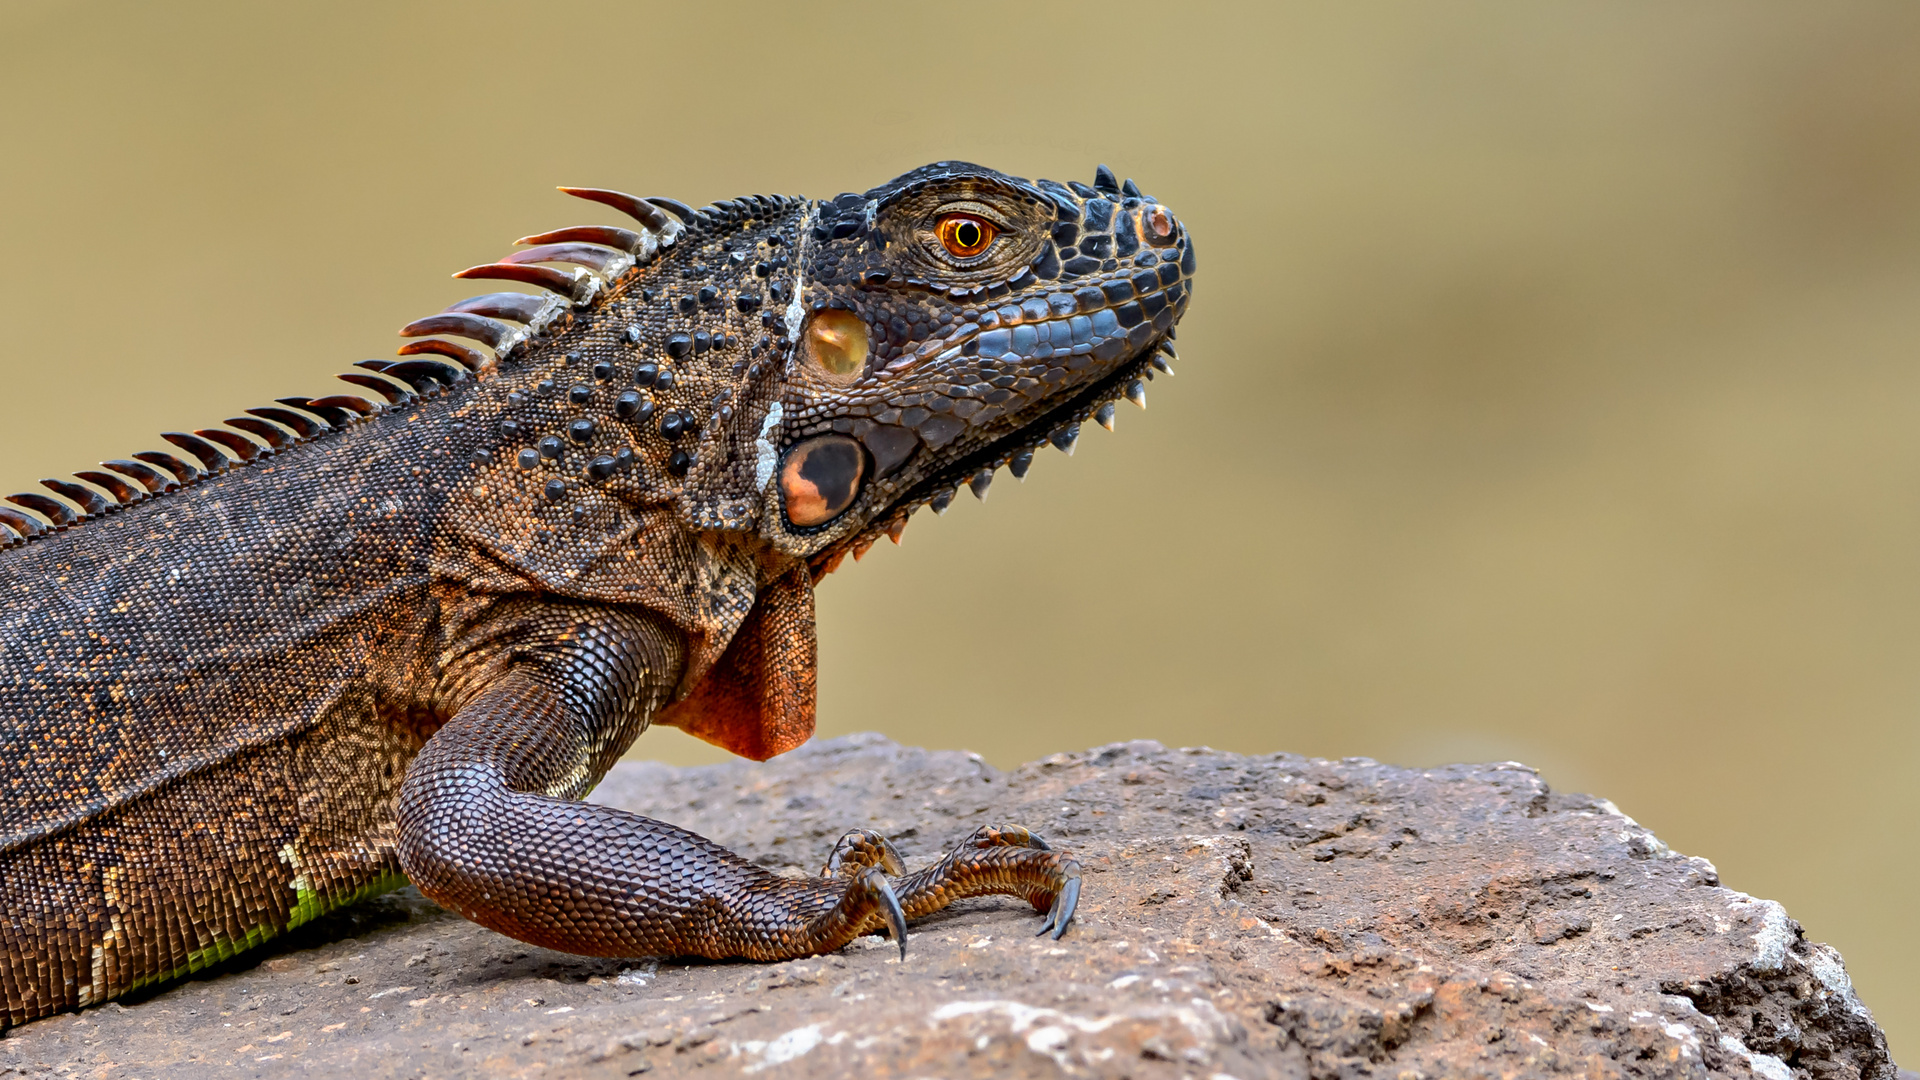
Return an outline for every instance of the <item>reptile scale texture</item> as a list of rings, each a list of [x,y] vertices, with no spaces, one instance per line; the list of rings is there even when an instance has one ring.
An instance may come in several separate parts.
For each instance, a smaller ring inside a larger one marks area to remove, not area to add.
[[[0,1027],[100,1002],[213,964],[341,905],[405,884],[499,933],[573,954],[781,959],[834,950],[858,935],[886,929],[906,951],[906,920],[975,894],[1024,896],[1057,938],[1070,924],[1080,885],[1078,862],[1017,825],[979,830],[932,866],[909,874],[886,838],[857,829],[838,842],[817,878],[782,878],[686,830],[581,800],[649,723],[672,725],[755,760],[798,746],[814,727],[814,585],[927,505],[943,511],[963,485],[983,497],[1000,467],[1022,477],[1045,443],[1070,451],[1085,419],[1109,425],[1119,397],[1141,404],[1189,301],[1195,252],[1170,211],[1101,166],[1092,184],[1032,181],[945,161],[828,201],[756,195],[703,207],[597,189],[561,189],[632,219],[529,236],[513,254],[456,276],[530,287],[474,297],[404,328],[400,360],[360,362],[350,395],[283,399],[206,431],[164,433],[171,450],[138,453],[0,502],[0,872]]]

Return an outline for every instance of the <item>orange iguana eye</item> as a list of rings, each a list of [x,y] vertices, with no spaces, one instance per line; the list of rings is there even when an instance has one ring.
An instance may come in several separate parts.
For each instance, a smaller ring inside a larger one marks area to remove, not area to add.
[[[959,258],[968,258],[978,255],[992,243],[997,231],[992,223],[978,217],[966,214],[950,214],[941,218],[938,223],[937,232],[942,244],[949,253]]]

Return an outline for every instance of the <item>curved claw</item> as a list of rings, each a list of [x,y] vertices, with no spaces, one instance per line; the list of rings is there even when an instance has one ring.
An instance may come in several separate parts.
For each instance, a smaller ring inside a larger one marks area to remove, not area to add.
[[[861,883],[883,902],[885,915],[892,936],[898,945],[900,956],[903,962],[906,956],[907,926],[906,915],[891,883],[883,872],[876,867],[869,867],[861,877]]]
[[[1050,931],[1053,940],[1058,940],[1065,932],[1071,921],[1076,908],[1080,887],[1080,879],[1076,871],[1066,882],[1057,898],[1050,907],[1036,936],[1046,935]]]

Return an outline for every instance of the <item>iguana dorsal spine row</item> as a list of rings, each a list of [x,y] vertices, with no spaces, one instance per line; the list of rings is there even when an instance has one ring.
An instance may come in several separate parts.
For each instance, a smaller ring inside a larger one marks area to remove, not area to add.
[[[515,243],[541,245],[456,274],[457,278],[511,280],[550,291],[551,297],[502,292],[469,298],[401,329],[401,335],[414,339],[397,350],[403,361],[363,360],[356,365],[385,378],[354,371],[338,377],[379,397],[379,404],[357,395],[278,399],[278,406],[245,410],[249,415],[227,419],[225,428],[163,433],[162,438],[188,453],[198,465],[161,451],[138,452],[133,460],[102,461],[103,472],[88,470],[73,474],[93,487],[53,478],[39,481],[62,500],[31,492],[8,495],[4,500],[34,514],[0,505],[0,549],[14,547],[159,495],[175,492],[267,454],[276,453],[392,407],[406,407],[512,357],[515,350],[544,334],[558,320],[595,305],[607,282],[650,262],[658,252],[671,246],[700,215],[675,199],[643,198],[605,189],[562,187],[565,193],[615,207],[646,226],[643,232],[599,226],[575,227],[524,238]],[[491,356],[443,336],[468,337],[489,347]],[[453,360],[453,365],[424,358],[431,355]],[[541,264],[570,265],[570,272]]]

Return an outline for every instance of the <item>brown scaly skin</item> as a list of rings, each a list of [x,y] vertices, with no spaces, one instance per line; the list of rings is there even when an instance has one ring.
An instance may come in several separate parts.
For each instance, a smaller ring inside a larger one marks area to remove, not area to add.
[[[981,495],[1000,465],[1022,475],[1043,441],[1069,448],[1084,418],[1110,422],[1114,398],[1140,397],[1187,302],[1193,250],[1177,220],[1102,168],[1093,187],[1020,181],[976,166],[943,162],[832,202],[756,196],[703,209],[591,190],[573,192],[626,211],[642,228],[581,227],[523,241],[540,245],[462,276],[519,281],[552,291],[481,296],[407,328],[406,361],[344,376],[375,396],[288,400],[199,435],[167,434],[179,453],[144,453],[1,506],[0,627],[0,1027],[96,1002],[196,969],[406,877],[466,917],[524,940],[582,954],[783,958],[817,953],[884,926],[904,945],[905,920],[974,894],[1025,896],[1057,938],[1072,919],[1079,865],[1018,826],[980,830],[937,864],[909,875],[884,837],[850,832],[816,880],[782,879],[687,831],[580,800],[650,722],[672,724],[756,759],[799,745],[813,729],[813,582],[930,503],[941,510],[964,482]]]

